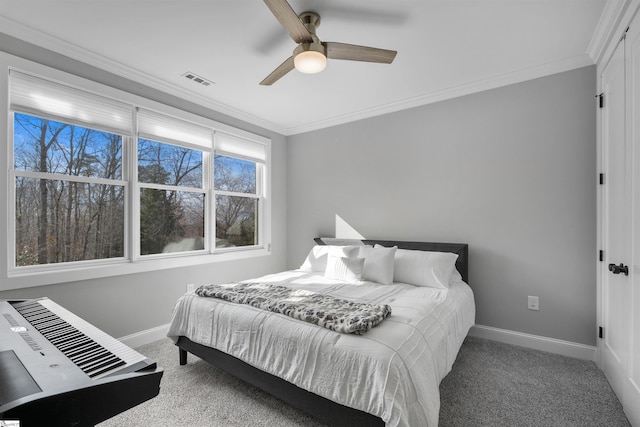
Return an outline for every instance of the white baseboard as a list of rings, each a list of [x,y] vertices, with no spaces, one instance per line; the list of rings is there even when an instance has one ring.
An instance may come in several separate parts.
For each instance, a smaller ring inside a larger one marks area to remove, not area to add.
[[[561,340],[518,332],[480,325],[474,325],[468,334],[475,337],[484,338],[505,343],[534,349],[558,354],[562,355],[592,361],[596,361],[597,347]]]
[[[167,337],[167,333],[169,329],[170,324],[167,324],[156,327],[142,331],[119,338],[119,340],[129,347],[134,348],[147,344],[154,342]]]
[[[480,325],[474,325],[469,332],[469,335],[505,343],[563,355],[586,360],[596,361],[596,357],[597,347],[551,338]],[[134,348],[165,338],[169,328],[169,323],[161,326],[138,332],[118,339],[128,346]]]

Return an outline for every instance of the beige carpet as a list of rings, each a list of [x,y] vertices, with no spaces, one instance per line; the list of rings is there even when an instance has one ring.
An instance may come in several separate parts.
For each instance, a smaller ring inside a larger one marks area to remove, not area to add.
[[[441,395],[440,427],[512,426],[559,427],[630,427],[621,406],[600,370],[593,363],[476,338],[467,337],[452,371],[440,385]],[[286,427],[303,426],[318,427],[322,424],[261,391],[238,380],[192,355],[187,366],[178,366],[178,349],[166,339],[136,349],[154,360],[165,369],[160,394],[155,398],[100,424],[99,427],[177,427],[253,426]]]
[[[179,366],[178,349],[169,339],[166,339],[137,348],[139,352],[156,361],[164,369],[159,396],[98,425],[102,427],[209,427],[220,426],[239,427],[260,426],[279,427],[324,426],[322,424],[286,404],[214,367],[189,353],[187,366]]]

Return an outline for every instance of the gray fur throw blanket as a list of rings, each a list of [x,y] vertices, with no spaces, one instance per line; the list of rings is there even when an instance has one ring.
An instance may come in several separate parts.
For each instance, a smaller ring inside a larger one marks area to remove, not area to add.
[[[346,333],[363,334],[378,324],[391,314],[391,307],[387,305],[379,306],[348,301],[310,291],[289,288],[282,286],[259,283],[235,283],[220,285],[203,285],[196,289],[195,293],[202,297],[212,297],[240,304],[247,304],[257,308],[286,315],[296,319],[315,324],[337,332]]]

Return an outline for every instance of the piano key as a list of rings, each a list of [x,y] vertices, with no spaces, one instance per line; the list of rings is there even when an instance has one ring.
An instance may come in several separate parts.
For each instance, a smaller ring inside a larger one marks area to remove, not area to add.
[[[75,359],[71,359],[78,367],[86,371],[89,366],[93,365],[97,361],[113,355],[110,353],[106,352],[101,349],[93,349],[89,355],[82,355],[82,357],[76,357]]]
[[[78,336],[82,336],[82,333],[75,328],[69,327],[59,332],[49,334],[45,336],[51,343],[55,345],[62,342],[65,342]]]
[[[61,334],[70,332],[77,331],[77,329],[70,325],[65,323],[65,324],[61,325],[58,329],[44,333],[40,331],[39,332],[44,335],[50,339],[57,336],[61,335]],[[38,328],[35,329],[38,330]]]
[[[96,375],[106,367],[110,367],[111,366],[116,367],[114,366],[122,361],[119,359],[104,358],[97,362],[92,364],[81,368],[87,375],[91,377]]]
[[[21,314],[26,318],[31,318],[47,312],[45,309],[44,311],[42,307],[37,307],[37,304],[32,306],[26,307],[20,310]]]
[[[107,353],[101,348],[97,348],[89,351],[80,358],[77,359],[76,365],[83,369],[91,365],[98,360],[104,358]]]
[[[32,320],[37,320],[44,316],[55,316],[55,314],[50,311],[46,309],[32,309],[25,312],[23,311],[25,318],[28,318]]]
[[[81,368],[89,375],[94,372],[108,365],[112,365],[113,364],[118,363],[122,360],[118,358],[111,354],[104,354],[92,362],[86,365]]]
[[[86,372],[90,377],[94,377],[104,373],[108,372],[125,365],[125,362],[118,358],[115,358],[110,363],[106,363],[101,366],[96,368],[93,372]]]
[[[37,301],[33,300],[29,300],[21,303],[16,303],[15,302],[14,307],[19,307],[25,311],[33,310],[34,308],[39,309],[43,308],[42,307]]]
[[[83,358],[87,357],[91,352],[98,351],[102,350],[103,348],[97,344],[89,342],[80,346],[62,352],[78,366],[83,359]]]
[[[87,342],[94,342],[90,338],[85,335],[83,335],[79,337],[65,342],[56,347],[61,351],[64,352],[68,350],[83,344]]]
[[[58,319],[47,322],[41,325],[39,325],[37,329],[40,333],[45,334],[52,331],[52,330],[56,330],[63,326],[67,324],[64,320],[63,320],[59,318]]]
[[[93,367],[103,363],[116,357],[108,352],[98,352],[93,359],[82,365],[82,369],[88,371],[92,370]]]
[[[81,368],[89,365],[98,359],[102,358],[106,354],[110,354],[102,348],[94,348],[75,358],[74,363]]]
[[[82,334],[78,329],[70,325],[63,325],[60,329],[43,334],[46,337],[51,341],[61,339],[65,336],[69,336],[73,335]]]
[[[14,304],[14,308],[35,327],[50,342],[85,372],[90,372],[96,379],[106,375],[118,367],[111,368],[112,365],[126,366],[145,361],[145,357],[100,330],[52,301],[45,298],[43,299]],[[94,372],[99,364],[101,372],[97,374]],[[112,363],[108,361],[109,357],[115,357]],[[57,319],[62,320],[58,324]],[[91,343],[97,343],[97,347]],[[100,366],[106,362],[106,366]]]
[[[49,313],[50,314],[43,314],[36,316],[31,316],[27,317],[27,319],[32,325],[33,326],[37,328],[40,327],[43,323],[58,319],[59,319],[59,317],[55,315],[53,315]]]
[[[74,356],[81,355],[87,352],[91,351],[95,349],[104,349],[100,345],[92,341],[89,341],[83,345],[75,347],[62,352],[68,357],[73,360]]]
[[[141,355],[78,317],[71,314],[52,301],[45,298],[39,300],[19,301],[0,300],[0,355],[15,355],[4,368],[9,367],[9,378],[5,377],[0,385],[0,419],[21,419],[25,425],[95,425],[158,394],[162,369],[155,366],[155,362]],[[67,354],[73,354],[73,360],[83,359],[86,363],[82,370]],[[43,332],[57,340],[57,347],[46,338]],[[25,382],[32,385],[26,387],[18,386]],[[54,314],[46,313],[50,305]]]
[[[45,320],[40,321],[36,322],[30,322],[33,326],[39,328],[43,328],[43,329],[48,327],[48,325],[58,323],[66,323],[65,321],[58,316],[54,315],[53,315],[51,316],[50,316]]]

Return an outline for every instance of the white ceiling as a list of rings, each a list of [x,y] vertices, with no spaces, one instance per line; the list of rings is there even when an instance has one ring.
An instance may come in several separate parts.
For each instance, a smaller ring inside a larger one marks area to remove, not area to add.
[[[272,86],[260,86],[259,82],[291,54],[295,45],[263,2],[255,0],[0,0],[0,31],[19,38],[272,130],[289,135],[398,110],[593,64],[602,38],[606,36],[612,0],[351,0],[289,0],[295,12],[315,11],[323,18],[317,32],[321,40],[364,45],[399,51],[391,65],[331,60],[323,73],[308,76],[293,70]],[[208,87],[199,85],[183,77],[188,70],[216,83]]]

